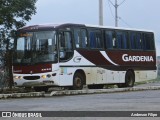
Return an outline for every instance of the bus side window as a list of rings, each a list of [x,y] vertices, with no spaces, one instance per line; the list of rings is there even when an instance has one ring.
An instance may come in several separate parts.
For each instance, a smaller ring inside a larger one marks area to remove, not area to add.
[[[122,41],[122,32],[116,32],[117,45],[117,48],[121,49],[123,44]]]
[[[65,44],[63,32],[61,32],[60,34],[59,32],[58,38],[59,36],[60,46],[61,47],[65,47]]]
[[[137,42],[136,47],[138,49],[142,49],[143,47],[141,35],[141,33],[138,33],[137,36],[137,40],[136,44]]]
[[[89,36],[90,48],[93,49],[102,49],[103,47],[102,35],[100,30],[89,30]]]
[[[65,42],[65,46],[66,50],[72,50],[72,45],[71,36],[70,32],[64,32],[64,36],[65,40],[64,40]]]
[[[105,31],[105,40],[106,48],[109,49],[113,49],[114,46],[116,46],[116,40],[114,36],[114,32],[112,31]]]
[[[131,32],[130,34],[131,48],[131,49],[140,50],[141,50],[143,45],[142,42],[141,33]]]
[[[88,44],[87,33],[85,29],[81,29],[81,38],[82,40],[81,47],[84,48],[88,47]]]
[[[80,41],[81,43],[80,36],[80,29],[74,29],[74,34],[75,46],[76,48],[80,48],[81,44]]]
[[[154,50],[155,48],[154,41],[154,37],[153,33],[144,33],[143,36],[144,36],[143,39],[143,46],[144,50]]]
[[[88,43],[87,37],[87,33],[85,29],[81,29],[77,28],[78,29],[74,29],[74,33],[75,47],[78,48],[86,48]]]
[[[136,49],[135,42],[136,44],[136,33],[135,32],[131,32],[130,35],[131,48],[132,49]]]
[[[59,34],[60,46],[60,60],[68,60],[73,54],[72,48],[72,44],[71,33],[69,32],[62,32]]]
[[[123,31],[117,31],[116,34],[117,43],[117,47],[120,49],[129,49],[129,44],[128,39],[127,32]]]

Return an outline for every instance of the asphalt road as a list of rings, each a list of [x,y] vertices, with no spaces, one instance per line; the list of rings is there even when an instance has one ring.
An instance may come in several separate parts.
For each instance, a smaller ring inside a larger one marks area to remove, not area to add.
[[[30,98],[14,99],[0,100],[0,111],[15,111],[13,110],[22,111],[129,111],[127,110],[136,111],[143,111],[147,110],[154,111],[160,111],[160,90],[156,90],[152,91],[145,91],[125,92],[119,93],[99,94],[85,95],[65,96],[57,96],[41,98]]]
[[[0,100],[0,111],[160,111],[160,90],[152,90],[150,91],[145,91],[125,92],[116,93],[100,94],[79,95],[71,96],[56,96],[41,98],[30,98],[12,99]],[[107,119],[111,120],[114,118],[108,119],[110,118],[100,118],[103,119]],[[119,118],[115,118],[118,119],[123,120],[127,119],[126,117],[125,119]],[[141,118],[137,120],[143,120],[143,118]],[[59,120],[64,119],[62,118],[58,118]],[[71,120],[68,118],[63,118],[66,119]],[[98,118],[94,118],[94,119],[98,119],[99,120]],[[88,120],[88,118],[84,118],[86,119]],[[151,120],[151,118],[147,119]],[[75,120],[75,118],[72,119]],[[146,117],[145,120],[147,120]]]
[[[41,98],[30,98],[10,99],[1,99],[0,102],[0,111],[160,111],[160,90],[150,90],[146,91],[142,91],[126,92],[113,93],[99,94],[95,94],[64,96],[56,96]],[[159,120],[159,118],[155,118],[149,117],[150,118],[143,117],[139,118],[135,117],[128,117],[130,118],[124,117],[126,118],[120,117],[90,117],[58,117],[50,118],[52,117],[48,118],[38,118],[38,120],[82,120],[80,119],[87,120],[138,120]],[[139,85],[140,86],[160,86],[160,83],[147,83],[149,84]],[[3,120],[21,120],[22,118],[0,118]],[[37,120],[37,118],[24,118],[25,119],[34,120],[32,119]]]

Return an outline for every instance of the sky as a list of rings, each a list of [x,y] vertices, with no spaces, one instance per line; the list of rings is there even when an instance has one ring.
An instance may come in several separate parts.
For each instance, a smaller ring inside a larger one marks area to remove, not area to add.
[[[26,24],[28,25],[40,24],[53,23],[78,23],[87,24],[98,25],[99,23],[99,0],[38,0],[36,4],[37,10],[37,11],[36,15],[33,15],[31,20]],[[118,7],[118,12],[119,20],[118,25],[119,27],[134,28],[140,29],[153,30],[155,33],[156,46],[157,50],[157,55],[160,56],[160,24],[159,26],[160,20],[160,15],[159,11],[160,7],[160,0],[117,0],[118,4],[122,4]],[[114,8],[110,3],[109,0],[104,0],[103,0],[104,20],[104,26],[115,26],[114,13],[115,13]],[[110,1],[114,3],[116,1],[114,0],[110,0]]]

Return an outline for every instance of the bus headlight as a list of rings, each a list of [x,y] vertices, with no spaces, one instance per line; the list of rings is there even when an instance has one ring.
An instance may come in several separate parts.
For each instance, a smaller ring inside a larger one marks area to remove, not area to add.
[[[14,79],[19,80],[17,79],[22,79],[24,77],[20,76],[14,76]]]
[[[50,78],[52,76],[49,74],[45,75],[42,75],[41,78],[46,79],[46,78]]]
[[[12,78],[17,79],[18,79],[18,76],[15,76]]]
[[[44,79],[46,78],[46,75],[44,75],[40,76]]]

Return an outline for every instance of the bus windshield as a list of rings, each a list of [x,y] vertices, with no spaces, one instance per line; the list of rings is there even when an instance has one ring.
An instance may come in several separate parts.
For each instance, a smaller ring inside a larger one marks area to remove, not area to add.
[[[57,56],[56,33],[55,31],[40,31],[38,32],[28,32],[18,33],[18,38],[17,36],[16,43],[15,54],[13,60],[14,63],[19,64],[31,64],[42,63],[53,62],[57,62]]]

